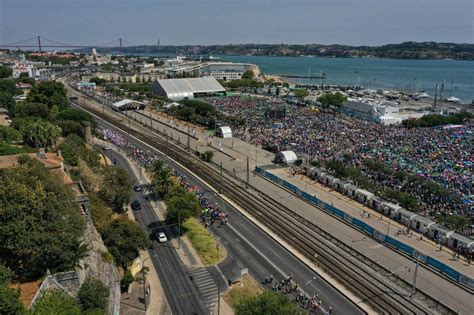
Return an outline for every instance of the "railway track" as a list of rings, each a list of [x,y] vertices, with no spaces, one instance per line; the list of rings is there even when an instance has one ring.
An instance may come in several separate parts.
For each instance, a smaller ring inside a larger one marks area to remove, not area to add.
[[[377,312],[391,314],[395,313],[412,314],[427,314],[435,311],[409,297],[407,292],[398,288],[380,274],[380,267],[375,270],[372,262],[366,263],[359,260],[342,246],[340,241],[329,235],[320,228],[264,194],[246,189],[240,180],[237,180],[227,173],[222,177],[222,183],[219,179],[220,175],[218,170],[204,163],[179,146],[174,144],[170,145],[168,141],[152,132],[147,128],[135,122],[129,122],[128,127],[123,115],[114,112],[106,113],[97,107],[75,102],[79,106],[116,126],[121,127],[135,137],[170,156],[174,156],[175,160],[193,172],[213,187],[221,187],[223,194],[265,224],[273,231],[311,260],[316,262],[327,272],[361,298],[362,302],[371,305]]]

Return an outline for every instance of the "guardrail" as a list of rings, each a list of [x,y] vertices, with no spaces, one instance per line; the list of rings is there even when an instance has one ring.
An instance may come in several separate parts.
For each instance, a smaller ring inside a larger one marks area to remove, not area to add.
[[[445,275],[454,281],[473,290],[474,290],[474,279],[459,272],[447,265],[433,258],[422,253],[408,245],[393,238],[375,229],[371,226],[339,209],[303,191],[294,185],[286,181],[275,175],[268,172],[263,168],[258,166],[254,169],[256,173],[280,185],[299,196],[303,199],[314,205],[321,207],[325,211],[340,218],[359,229],[360,229],[376,238],[382,242],[401,251],[414,258],[417,259]]]

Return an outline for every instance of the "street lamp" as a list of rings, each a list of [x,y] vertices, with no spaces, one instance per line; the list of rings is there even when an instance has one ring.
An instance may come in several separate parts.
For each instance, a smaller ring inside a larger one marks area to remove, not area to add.
[[[305,285],[306,288],[313,280],[316,280],[316,276],[312,276],[314,277],[308,281]]]

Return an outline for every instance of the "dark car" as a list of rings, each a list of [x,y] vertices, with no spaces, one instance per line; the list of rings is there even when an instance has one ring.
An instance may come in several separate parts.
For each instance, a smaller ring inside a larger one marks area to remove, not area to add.
[[[136,185],[133,186],[133,190],[136,192],[138,192],[142,191],[142,189],[141,185],[136,184]]]
[[[141,205],[139,201],[138,200],[134,200],[131,204],[131,208],[134,210],[139,210],[141,209]]]

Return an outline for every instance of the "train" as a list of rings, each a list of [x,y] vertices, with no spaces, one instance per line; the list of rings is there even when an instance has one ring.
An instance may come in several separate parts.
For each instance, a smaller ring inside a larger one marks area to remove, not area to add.
[[[439,245],[446,246],[464,255],[470,254],[474,254],[474,240],[456,232],[430,219],[410,211],[402,207],[359,187],[348,181],[336,177],[332,175],[326,170],[308,165],[304,165],[303,168],[307,177],[317,181],[324,185],[361,203],[372,209],[399,222],[409,228],[433,240]]]

